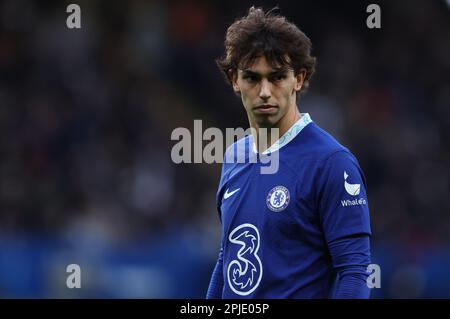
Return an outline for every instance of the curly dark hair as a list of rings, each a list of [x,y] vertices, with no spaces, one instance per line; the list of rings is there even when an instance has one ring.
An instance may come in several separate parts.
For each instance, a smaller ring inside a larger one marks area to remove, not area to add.
[[[276,7],[265,13],[261,8],[250,7],[248,15],[235,21],[227,30],[224,44],[225,46],[225,52],[223,56],[215,61],[229,83],[231,84],[232,80],[232,75],[236,72],[238,68],[245,68],[252,64],[255,59],[261,56],[265,56],[269,64],[273,67],[288,67],[293,69],[295,75],[298,75],[303,68],[306,72],[302,90],[308,89],[309,84],[309,80],[314,72],[316,63],[316,58],[311,55],[312,44],[309,38],[295,25],[282,16],[274,14]]]

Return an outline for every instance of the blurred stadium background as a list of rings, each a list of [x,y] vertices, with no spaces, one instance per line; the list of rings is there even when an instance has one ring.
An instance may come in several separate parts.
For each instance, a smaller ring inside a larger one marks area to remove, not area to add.
[[[450,298],[450,6],[444,0],[382,1],[140,1],[51,1],[1,0],[0,5],[0,297],[37,298],[204,298],[219,246],[220,226],[215,207],[215,194],[220,172],[220,164],[172,164],[170,156],[172,130],[177,127],[192,127],[194,119],[203,119],[203,127],[248,127],[247,119],[240,103],[222,79],[213,61],[222,53],[222,43],[227,26],[254,4],[269,9],[278,4],[281,13],[293,21],[312,39],[318,66],[309,91],[299,102],[301,111],[311,113],[313,119],[356,153],[367,179],[373,231],[373,261],[382,267],[382,287],[373,291],[374,298]],[[382,12],[382,29],[370,31],[366,26],[366,6],[372,2],[380,4]],[[82,289],[66,288],[66,266],[72,263],[80,264],[82,272]],[[71,2],[81,5],[82,30],[68,29],[66,7]]]

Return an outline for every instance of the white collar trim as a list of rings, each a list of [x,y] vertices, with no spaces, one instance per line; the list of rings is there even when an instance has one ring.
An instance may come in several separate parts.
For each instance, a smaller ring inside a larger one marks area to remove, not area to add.
[[[301,113],[300,119],[291,126],[287,132],[272,145],[266,150],[262,154],[264,155],[278,151],[281,148],[286,145],[298,135],[308,124],[312,122],[312,120],[309,113]],[[257,149],[254,143],[252,137],[252,141],[253,149],[254,153],[258,153]]]

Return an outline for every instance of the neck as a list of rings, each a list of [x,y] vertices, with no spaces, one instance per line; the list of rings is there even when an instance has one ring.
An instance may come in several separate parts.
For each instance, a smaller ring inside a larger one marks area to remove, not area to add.
[[[263,152],[269,148],[282,136],[302,117],[296,106],[292,106],[290,110],[282,119],[271,128],[266,128],[266,134],[261,134],[259,125],[255,123],[250,123],[252,130],[253,139],[259,153]],[[272,128],[278,128],[278,135],[277,132],[272,132]],[[257,142],[260,141],[260,137],[262,138],[262,142]]]

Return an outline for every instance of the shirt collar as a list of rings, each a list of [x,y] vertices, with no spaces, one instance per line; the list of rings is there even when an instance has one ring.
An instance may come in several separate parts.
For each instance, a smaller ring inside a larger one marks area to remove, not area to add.
[[[301,113],[300,119],[291,126],[287,132],[272,145],[266,150],[261,154],[265,155],[277,151],[281,148],[286,145],[300,133],[308,124],[312,122],[312,120],[309,113]],[[253,149],[254,153],[258,153],[257,149],[254,143],[252,137],[252,141]]]

